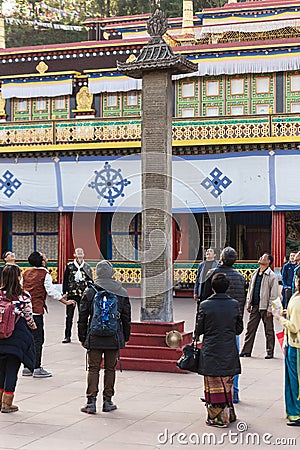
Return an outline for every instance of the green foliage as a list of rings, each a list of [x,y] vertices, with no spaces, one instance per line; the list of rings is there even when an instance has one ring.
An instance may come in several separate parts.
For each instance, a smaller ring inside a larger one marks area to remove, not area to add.
[[[88,36],[87,31],[85,30],[81,32],[49,28],[43,29],[41,28],[36,30],[31,26],[23,24],[21,25],[10,24],[6,26],[6,48],[34,46],[39,45],[59,44],[62,43],[86,41]]]

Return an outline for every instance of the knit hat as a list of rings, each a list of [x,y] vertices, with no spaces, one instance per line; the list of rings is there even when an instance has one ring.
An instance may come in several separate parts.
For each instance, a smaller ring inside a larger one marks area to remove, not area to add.
[[[110,278],[113,276],[114,270],[112,265],[109,261],[105,260],[101,260],[103,261],[98,262],[96,266],[96,278],[102,278],[100,279],[106,278]]]

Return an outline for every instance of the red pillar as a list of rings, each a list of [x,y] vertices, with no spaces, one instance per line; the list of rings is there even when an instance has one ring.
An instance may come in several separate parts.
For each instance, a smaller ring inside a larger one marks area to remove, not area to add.
[[[71,221],[72,213],[59,213],[59,217],[58,248],[58,283],[62,283],[65,268],[67,263],[70,256],[71,248]]]
[[[0,213],[0,257],[2,254],[2,243],[3,227],[3,214],[1,210]]]
[[[189,215],[187,214],[181,214],[180,217],[181,238],[180,244],[180,248],[181,254],[180,252],[177,259],[180,261],[180,260],[185,261],[189,260],[189,233],[188,235],[189,227]]]
[[[281,267],[283,264],[283,259],[286,253],[286,229],[285,212],[281,211],[274,211],[272,215],[272,233],[271,240],[272,250],[272,254],[274,258],[274,267]]]
[[[96,215],[95,222],[95,231],[96,241],[98,245],[99,250],[98,254],[100,255],[100,242],[101,224],[101,214],[99,211]]]

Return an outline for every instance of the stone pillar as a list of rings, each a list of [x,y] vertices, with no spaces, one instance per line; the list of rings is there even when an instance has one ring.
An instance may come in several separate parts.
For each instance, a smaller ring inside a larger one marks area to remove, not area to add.
[[[142,253],[141,259],[142,271],[142,297],[141,320],[146,321],[169,322],[173,320],[173,308],[172,299],[173,285],[172,281],[173,273],[172,248],[172,78],[172,74],[191,73],[197,70],[198,66],[190,62],[182,55],[175,55],[163,38],[168,26],[164,14],[159,8],[154,13],[148,22],[147,29],[151,39],[141,51],[137,58],[131,54],[125,63],[117,61],[117,66],[119,71],[131,77],[143,79],[142,88],[143,109],[142,120]]]
[[[172,143],[171,134],[172,112],[172,84],[170,71],[147,72],[143,78],[143,101],[142,160],[142,223],[143,229],[142,240],[143,258],[141,262],[142,268],[142,301],[141,320],[155,320],[168,322],[173,320],[172,301],[172,210],[172,200],[171,196],[172,184]]]

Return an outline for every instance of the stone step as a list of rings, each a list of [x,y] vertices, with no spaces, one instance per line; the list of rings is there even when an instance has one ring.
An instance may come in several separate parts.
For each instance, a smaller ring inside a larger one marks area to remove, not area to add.
[[[181,357],[182,353],[182,348],[173,348],[165,347],[149,346],[131,345],[127,345],[126,348],[121,350],[121,358],[125,357],[136,358],[167,360],[173,360],[177,361]]]
[[[156,346],[161,348],[162,347],[168,348],[166,344],[166,333],[164,334],[155,334],[135,333],[131,333],[131,335],[129,343],[130,345],[143,346],[141,347],[150,346]],[[183,332],[182,335],[183,339],[180,343],[181,346],[191,342],[192,340],[192,335],[194,335],[190,332],[187,333]]]
[[[133,358],[121,357],[121,362],[122,370],[148,371],[155,372],[167,372],[185,374],[190,372],[183,371],[176,366],[176,361],[174,360],[151,359],[139,358]],[[118,362],[117,369],[120,369],[120,366]]]
[[[180,332],[184,332],[184,321],[172,322],[151,322],[144,321],[142,322],[132,322],[131,325],[131,329],[132,333],[141,333],[148,334],[146,333],[155,334],[164,334],[164,336],[167,332],[175,330]]]

